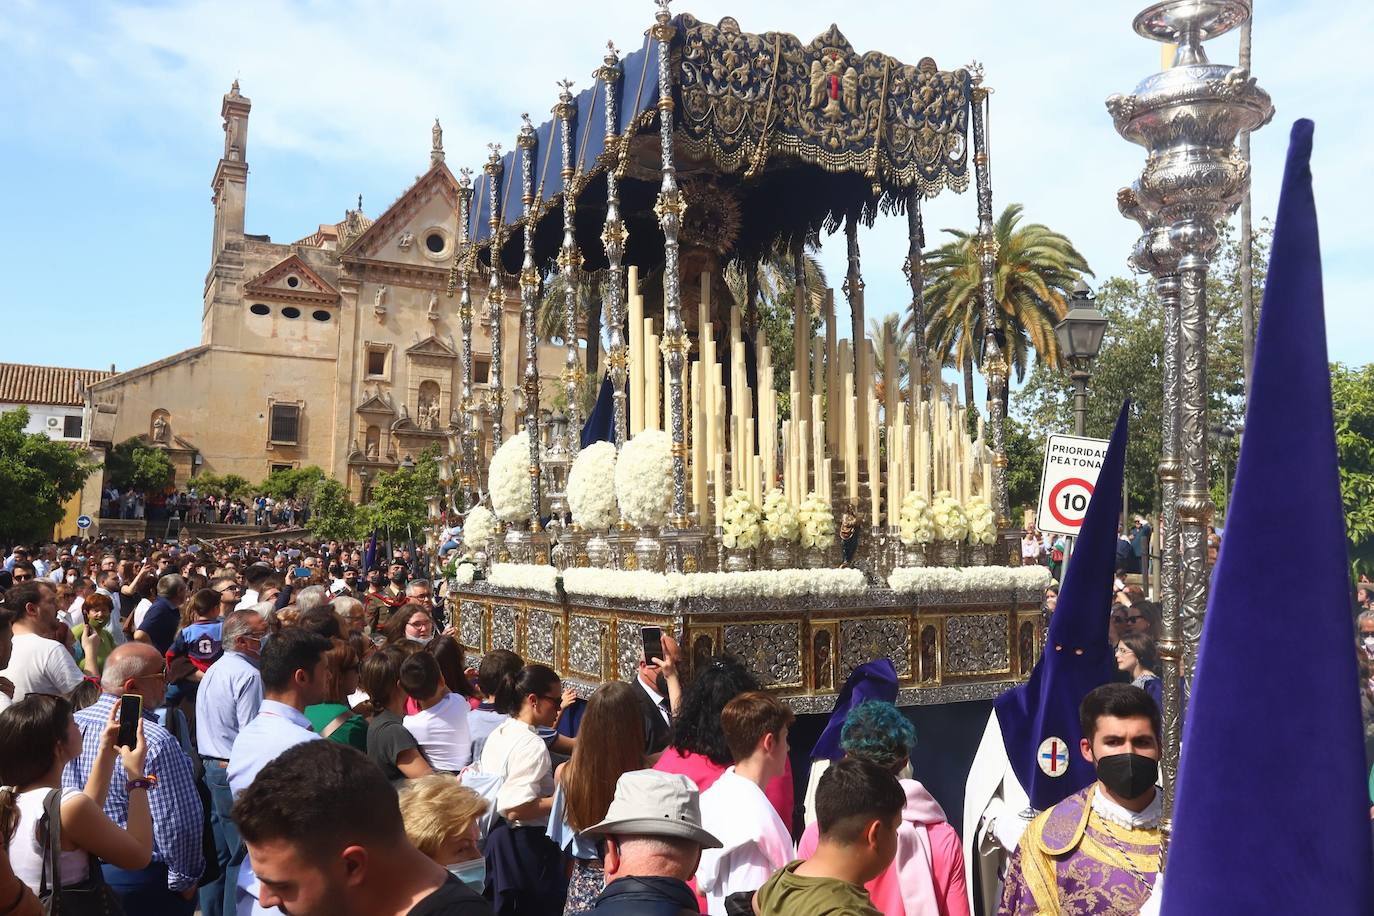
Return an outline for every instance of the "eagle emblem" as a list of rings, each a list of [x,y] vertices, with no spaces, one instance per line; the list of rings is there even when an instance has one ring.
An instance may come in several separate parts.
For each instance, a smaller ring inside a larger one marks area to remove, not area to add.
[[[846,66],[838,51],[832,50],[812,62],[810,70],[810,94],[809,107],[813,109],[823,107],[822,113],[829,118],[839,118],[844,111],[857,112],[857,101],[859,77],[853,66]]]

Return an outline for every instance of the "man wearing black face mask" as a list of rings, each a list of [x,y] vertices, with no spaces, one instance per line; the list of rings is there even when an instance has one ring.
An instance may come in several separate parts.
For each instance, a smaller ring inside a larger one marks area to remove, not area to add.
[[[1090,913],[1097,916],[1138,913],[1150,897],[1159,868],[1161,796],[1156,787],[1161,750],[1159,709],[1145,690],[1129,685],[1112,683],[1094,689],[1083,700],[1079,710],[1081,731],[1080,754],[1097,769],[1098,781],[1037,816],[1026,829],[1008,872],[998,914]]]
[[[370,587],[365,599],[365,609],[370,629],[373,633],[377,633],[385,624],[395,610],[407,602],[405,585],[407,577],[405,563],[395,559],[388,567],[388,582],[374,592]],[[370,586],[375,571],[370,571],[368,575]]]

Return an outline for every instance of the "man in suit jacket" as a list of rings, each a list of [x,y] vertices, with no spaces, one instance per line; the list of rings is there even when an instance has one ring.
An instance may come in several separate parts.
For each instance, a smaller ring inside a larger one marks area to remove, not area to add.
[[[665,632],[662,636],[662,647],[667,658],[640,659],[636,683],[640,689],[638,693],[643,714],[646,739],[646,755],[660,754],[671,742],[673,733],[672,718],[680,709],[681,695],[677,666],[680,659],[680,652],[677,642]]]

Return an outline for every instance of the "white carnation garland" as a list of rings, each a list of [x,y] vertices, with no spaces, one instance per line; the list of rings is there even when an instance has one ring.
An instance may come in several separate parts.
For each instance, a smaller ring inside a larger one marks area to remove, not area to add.
[[[786,497],[781,489],[775,487],[765,496],[763,504],[763,525],[765,534],[771,541],[788,543],[796,542],[800,533],[800,524],[797,510]]]
[[[888,585],[894,591],[907,594],[933,591],[957,593],[1002,590],[1043,590],[1051,581],[1048,569],[1042,566],[1018,567],[984,566],[963,568],[941,567],[899,567],[892,570],[888,577]]]
[[[722,527],[722,544],[727,548],[747,550],[757,546],[762,538],[761,513],[759,507],[752,502],[746,492],[738,490],[731,493],[721,511]]]
[[[901,542],[905,545],[928,544],[935,539],[934,521],[927,501],[917,493],[913,492],[908,494],[901,508],[899,519],[899,533]]]
[[[798,513],[800,526],[800,543],[805,549],[826,549],[835,543],[835,528],[832,509],[829,503],[813,491],[803,500]]]
[[[513,437],[505,441],[492,457],[489,475],[488,489],[495,514],[504,522],[515,523],[527,521],[531,518],[529,459],[529,441],[527,432],[522,431]]]
[[[640,527],[657,527],[664,522],[671,503],[672,493],[672,473],[671,440],[668,433],[660,430],[644,430],[625,443],[616,462],[614,474],[615,493],[622,519],[630,525]]]
[[[533,591],[556,595],[559,572],[556,567],[547,565],[504,563],[497,563],[492,565],[486,579],[491,585],[501,588]]]
[[[692,598],[733,599],[754,599],[758,598],[797,599],[812,597],[846,597],[862,594],[868,586],[863,571],[852,569],[798,569],[719,573],[664,574],[642,571],[629,571],[588,568],[570,568],[563,573],[563,589],[569,594],[597,596],[618,600],[632,599],[661,602]]]
[[[589,529],[606,529],[615,521],[616,505],[615,479],[617,456],[614,444],[602,441],[594,443],[581,450],[571,466],[567,483],[567,499],[575,523]]]

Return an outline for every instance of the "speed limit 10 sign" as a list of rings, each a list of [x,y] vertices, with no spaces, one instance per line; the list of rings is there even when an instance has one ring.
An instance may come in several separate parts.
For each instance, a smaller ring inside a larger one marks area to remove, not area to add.
[[[1108,446],[1108,440],[1064,435],[1050,435],[1047,441],[1037,517],[1037,526],[1040,530],[1074,536],[1078,534]]]

